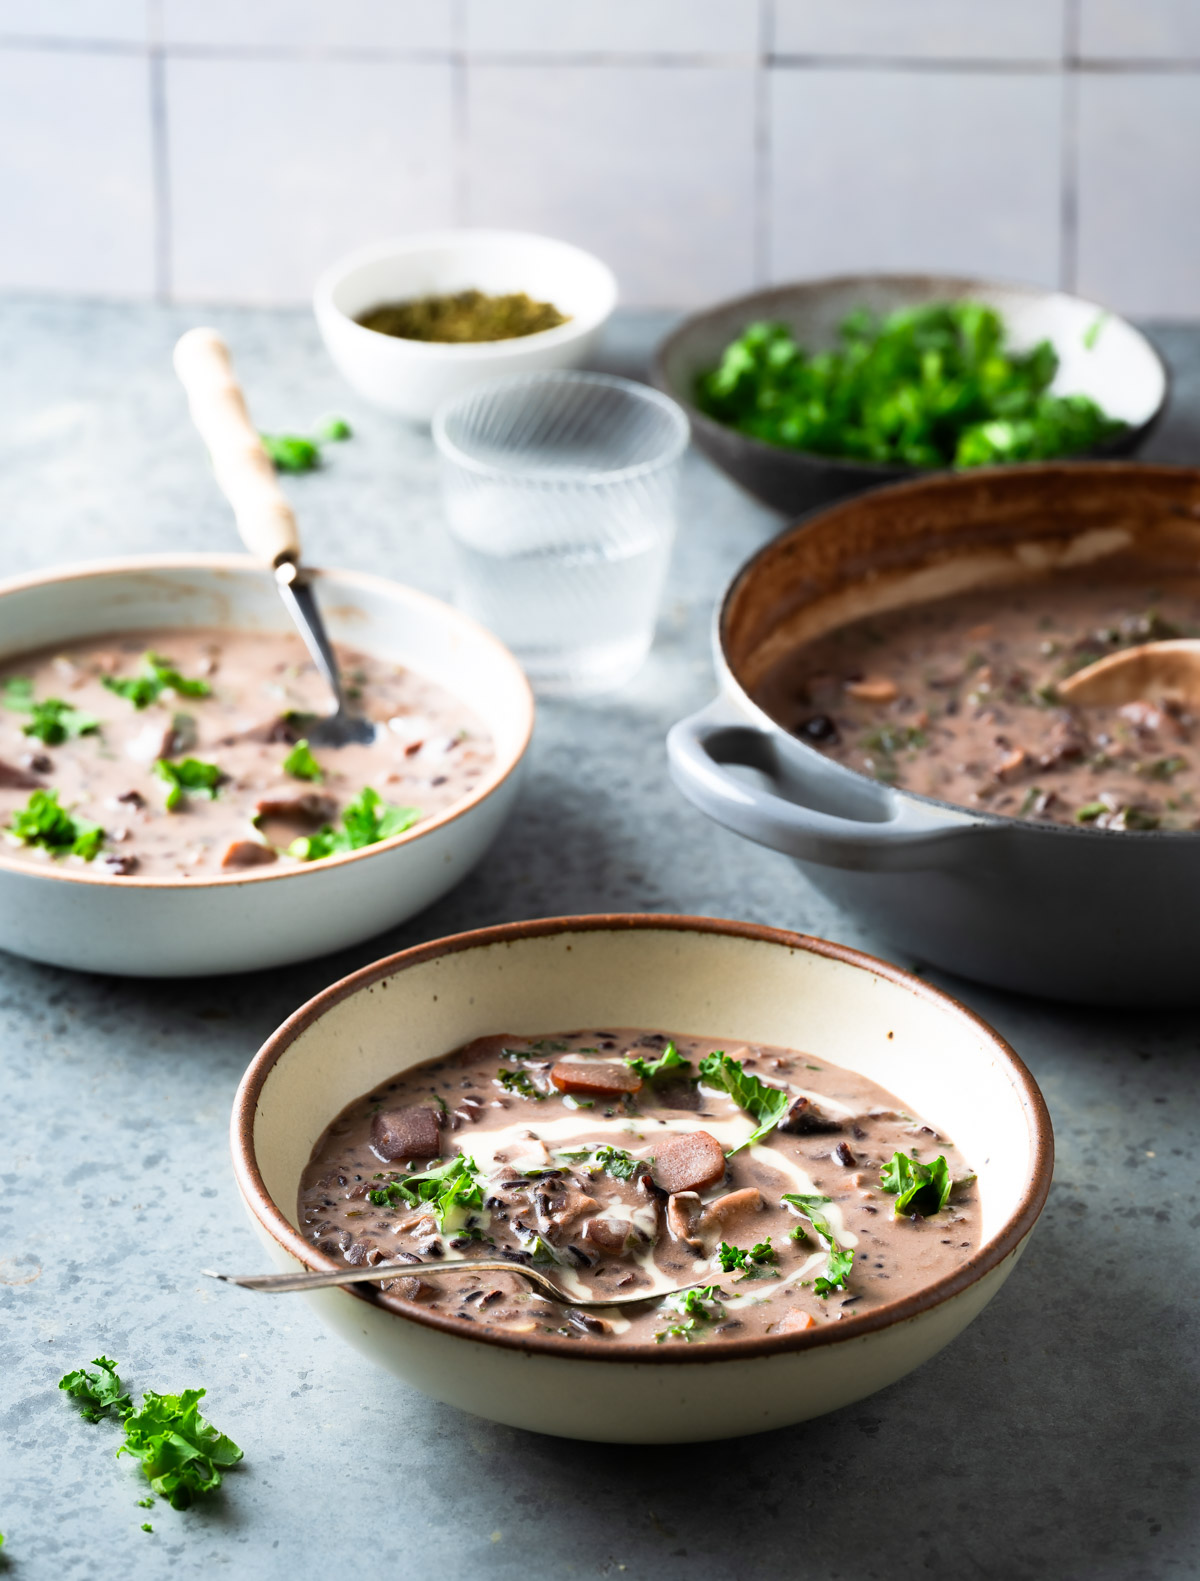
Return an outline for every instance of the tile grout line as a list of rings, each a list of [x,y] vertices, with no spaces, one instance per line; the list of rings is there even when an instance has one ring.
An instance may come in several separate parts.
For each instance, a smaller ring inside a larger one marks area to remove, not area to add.
[[[774,0],[759,0],[758,20],[759,32],[759,53],[754,85],[754,229],[752,265],[755,287],[766,285],[770,269],[772,144],[770,118],[770,62],[774,33]]]
[[[172,252],[165,53],[162,38],[161,0],[147,0],[148,43],[147,48],[150,95],[152,175],[155,225],[154,232],[154,286],[156,299],[161,302],[172,300]]]
[[[454,46],[451,57],[452,175],[452,210],[455,226],[466,226],[470,205],[469,168],[468,58],[466,47],[466,0],[452,0],[452,37]]]
[[[1062,140],[1060,152],[1060,210],[1059,273],[1060,289],[1075,293],[1078,275],[1078,144],[1080,0],[1066,0],[1064,15],[1064,48],[1062,90]]]

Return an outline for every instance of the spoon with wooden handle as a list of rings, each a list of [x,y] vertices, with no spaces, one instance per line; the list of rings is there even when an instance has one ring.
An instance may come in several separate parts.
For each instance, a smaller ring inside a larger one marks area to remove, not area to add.
[[[1176,698],[1189,703],[1200,704],[1200,640],[1186,638],[1138,645],[1105,657],[1085,667],[1058,684],[1056,689],[1059,700],[1071,706],[1118,706],[1140,699]]]
[[[196,328],[186,333],[175,346],[174,366],[188,396],[192,419],[208,447],[218,485],[234,511],[238,531],[246,548],[273,571],[279,592],[335,702],[335,712],[327,716],[297,716],[291,721],[311,746],[331,748],[373,742],[377,726],[349,712],[334,651],[326,633],[309,578],[301,563],[301,548],[295,517],[250,417],[224,341],[214,329]]]
[[[386,1264],[353,1267],[327,1272],[242,1276],[228,1275],[206,1269],[200,1271],[206,1276],[253,1290],[272,1293],[303,1291],[415,1275],[421,1277],[451,1273],[500,1272],[519,1274],[539,1288],[538,1293],[573,1308],[582,1310],[630,1305],[660,1299],[710,1284],[711,1280],[701,1280],[682,1286],[611,1298],[576,1298],[540,1271],[519,1263],[495,1260],[464,1260],[440,1263]]]

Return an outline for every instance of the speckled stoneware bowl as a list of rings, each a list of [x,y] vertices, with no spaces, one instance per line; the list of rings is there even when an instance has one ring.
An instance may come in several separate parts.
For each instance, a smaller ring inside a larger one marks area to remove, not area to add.
[[[686,319],[659,347],[653,361],[653,383],[686,407],[695,441],[716,465],[763,503],[791,515],[886,484],[930,475],[914,467],[871,463],[793,450],[763,442],[704,415],[694,404],[696,377],[717,364],[725,347],[756,320],[771,319],[789,324],[806,350],[824,350],[835,345],[838,325],[858,307],[882,314],[910,305],[968,299],[988,303],[1004,317],[1013,347],[1024,350],[1047,338],[1060,356],[1053,392],[1088,394],[1128,429],[1088,454],[1115,455],[1130,452],[1145,439],[1161,414],[1168,394],[1167,368],[1148,338],[1127,321],[1088,300],[1057,291],[958,276],[866,275],[809,280],[776,286],[718,304]]]
[[[533,700],[523,673],[506,647],[467,617],[427,595],[382,578],[345,571],[315,571],[317,592],[331,637],[415,669],[466,701],[490,729],[497,751],[492,768],[470,796],[403,834],[364,849],[302,867],[257,868],[230,878],[184,879],[105,875],[80,864],[23,862],[0,841],[0,948],[56,965],[124,976],[192,976],[255,970],[328,953],[380,932],[423,909],[464,877],[494,839],[516,798],[521,764],[533,729]],[[166,626],[290,632],[292,628],[269,571],[250,558],[211,555],[148,557],[66,568],[0,583],[0,661],[37,648],[113,632],[128,634]]]
[[[619,1442],[669,1442],[718,1439],[784,1426],[839,1408],[890,1384],[935,1354],[979,1313],[1009,1275],[1044,1205],[1052,1174],[1053,1140],[1045,1104],[1029,1072],[997,1033],[955,1001],[895,967],[834,944],[747,924],[702,918],[634,915],[552,919],[497,927],[426,944],[381,961],[335,984],[295,1013],[261,1048],[240,1085],[232,1117],[232,1149],[236,1177],[258,1234],[279,1267],[338,1268],[298,1233],[299,1178],[323,1129],[346,1104],[397,1072],[499,1029],[523,1035],[614,1023],[794,1047],[860,1072],[891,1090],[956,1141],[978,1171],[983,1218],[981,1246],[961,1268],[923,1291],[856,1319],[774,1338],[655,1348],[506,1334],[394,1300],[362,1285],[306,1295],[329,1327],[373,1360],[436,1399],[511,1425],[572,1438]],[[230,1293],[228,1299],[296,1299]]]

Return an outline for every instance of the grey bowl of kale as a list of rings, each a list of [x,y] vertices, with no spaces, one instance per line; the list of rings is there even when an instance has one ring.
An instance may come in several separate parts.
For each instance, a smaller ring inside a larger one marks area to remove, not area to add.
[[[958,277],[863,275],[779,285],[722,303],[686,319],[656,349],[653,383],[686,407],[697,443],[716,465],[763,503],[790,515],[878,486],[942,470],[1129,454],[1145,439],[1165,408],[1169,384],[1166,366],[1150,341],[1130,323],[1095,303],[1065,293]]]

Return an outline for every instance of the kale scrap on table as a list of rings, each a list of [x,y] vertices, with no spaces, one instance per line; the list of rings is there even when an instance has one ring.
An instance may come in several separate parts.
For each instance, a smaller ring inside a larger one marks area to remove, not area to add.
[[[222,1473],[243,1459],[243,1451],[199,1413],[199,1402],[207,1392],[202,1389],[188,1389],[179,1394],[162,1394],[148,1390],[143,1393],[141,1406],[136,1408],[116,1372],[117,1363],[104,1356],[93,1359],[94,1373],[82,1367],[65,1374],[58,1386],[78,1402],[85,1420],[95,1423],[110,1416],[120,1421],[126,1437],[116,1452],[138,1458],[154,1492],[169,1501],[174,1509],[188,1508],[198,1494],[212,1493],[221,1485]]]
[[[873,463],[956,469],[1077,454],[1112,438],[1126,428],[1083,393],[1056,395],[1049,389],[1060,365],[1055,348],[1045,339],[1024,353],[1007,348],[1002,316],[983,303],[964,301],[900,309],[881,319],[862,309],[843,320],[835,350],[809,354],[784,323],[756,322],[726,348],[719,364],[697,379],[696,402],[703,413],[750,436],[785,448]]]

